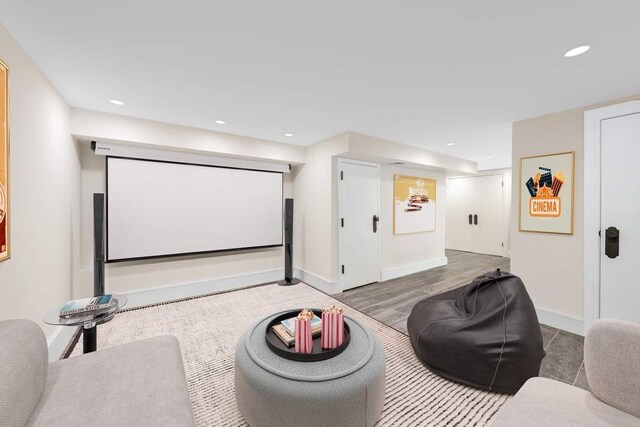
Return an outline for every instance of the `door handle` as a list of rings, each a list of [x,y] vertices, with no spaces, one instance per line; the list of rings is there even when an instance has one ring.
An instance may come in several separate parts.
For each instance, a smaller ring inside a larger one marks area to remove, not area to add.
[[[476,214],[475,213],[473,217],[474,221],[474,225],[478,225],[478,215]]]
[[[468,217],[468,221],[469,225],[472,225],[472,214],[469,214]]]
[[[379,217],[377,215],[373,215],[373,232],[376,233],[377,231],[377,224],[379,220]]]
[[[606,229],[605,236],[605,254],[610,258],[615,258],[619,256],[619,237],[620,231],[615,227],[610,227]]]

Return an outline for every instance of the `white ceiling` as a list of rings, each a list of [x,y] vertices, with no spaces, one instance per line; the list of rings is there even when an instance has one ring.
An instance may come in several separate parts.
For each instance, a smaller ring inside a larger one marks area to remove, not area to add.
[[[0,0],[0,20],[72,106],[297,144],[308,145],[348,129],[478,161],[481,169],[511,166],[511,121],[522,119],[640,92],[639,24],[640,0],[439,0],[258,1],[152,0],[105,1],[75,0]],[[583,44],[593,45],[589,53],[573,58],[564,58],[565,50]],[[109,103],[110,98],[123,99],[128,104],[120,108]],[[218,118],[227,121],[227,125],[216,125]]]

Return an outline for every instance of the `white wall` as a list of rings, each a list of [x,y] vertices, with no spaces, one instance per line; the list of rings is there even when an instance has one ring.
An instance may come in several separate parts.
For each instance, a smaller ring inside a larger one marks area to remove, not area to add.
[[[179,151],[186,151],[299,164],[305,161],[305,148],[298,146],[223,133],[80,109],[71,108],[71,133],[81,140],[118,141]],[[153,260],[108,264],[105,269],[105,286],[108,292],[133,292],[191,284],[203,285],[198,289],[217,290],[218,284],[225,283],[223,287],[254,284],[260,281],[276,280],[283,277],[284,252],[282,248],[265,249],[182,257],[164,258]],[[93,264],[92,193],[105,191],[105,176],[104,157],[94,155],[86,142],[81,148],[82,170],[82,260],[78,282],[74,290],[74,296],[79,297],[91,294],[93,283]],[[292,197],[292,174],[285,174],[284,185],[284,197]]]
[[[92,139],[131,142],[180,150],[193,150],[224,155],[289,162],[295,165],[292,175],[285,175],[285,196],[294,196],[296,200],[294,261],[297,268],[311,275],[306,280],[318,278],[327,283],[337,283],[337,157],[348,153],[351,142],[352,156],[365,156],[368,146],[380,157],[393,153],[423,161],[433,158],[439,168],[458,167],[465,170],[476,168],[474,163],[426,153],[419,149],[358,134],[345,133],[307,148],[109,114],[70,108],[29,60],[4,29],[0,27],[0,56],[11,68],[11,133],[12,259],[0,264],[0,283],[3,293],[0,308],[3,317],[25,317],[39,321],[45,311],[71,297],[91,295],[93,242],[92,223],[92,193],[105,191],[104,158],[93,155],[86,143],[75,143],[71,135],[84,142]],[[111,264],[106,267],[107,292],[131,292],[242,276],[261,277],[280,275],[283,262],[283,248],[270,249],[193,257],[170,258],[153,261]],[[438,232],[415,238],[384,236],[390,248],[405,247],[400,241],[404,238],[415,251],[401,255],[392,249],[381,256],[381,267],[391,269],[421,262],[443,254],[435,248]],[[383,198],[392,197],[392,190],[385,190]],[[385,174],[394,172],[383,168]]]
[[[381,173],[381,219],[380,266],[383,280],[445,264],[444,243],[446,215],[445,208],[446,193],[444,172],[448,170],[460,173],[477,173],[477,163],[431,152],[427,150],[353,132],[346,132],[305,148],[305,165],[295,167],[293,171],[293,185],[296,204],[294,219],[294,263],[299,277],[326,292],[340,292],[338,268],[338,250],[337,161],[339,157],[382,164]],[[393,236],[391,222],[393,202],[392,178],[395,170],[405,170],[422,176],[438,178],[439,199],[438,204],[438,231],[429,233],[422,233],[411,236]],[[401,168],[384,166],[393,161],[404,161],[411,165]]]
[[[70,135],[70,109],[63,99],[29,59],[4,28],[0,25],[0,57],[10,68],[10,143],[11,259],[0,263],[0,320],[14,318],[27,318],[40,324],[50,337],[55,328],[43,324],[41,319],[45,312],[70,298],[74,274],[79,265],[79,253],[75,251],[79,246],[80,208],[80,166],[75,144]]]
[[[349,134],[344,133],[307,147],[305,151],[305,164],[294,168],[292,172],[293,177],[294,211],[294,264],[308,281],[319,280],[326,284],[334,284],[337,280],[337,195],[336,168],[337,156],[347,151]]]
[[[198,129],[130,117],[75,108],[71,109],[71,133],[83,141],[94,139],[105,141],[121,141],[178,150],[187,150],[220,154],[229,156],[271,160],[292,163],[302,163],[304,159],[304,147],[225,133]]]
[[[72,108],[71,113],[71,133],[81,140],[118,141],[181,151],[197,152],[298,164],[304,161],[304,147],[211,131],[204,130],[111,114]],[[156,260],[108,264],[105,269],[105,287],[109,293],[132,292],[190,284],[204,285],[201,289],[217,290],[216,283],[231,283],[235,286],[253,284],[257,281],[269,281],[283,278],[283,248],[264,249],[187,257],[164,258]],[[80,278],[74,290],[74,297],[89,295],[92,291],[93,281],[92,255],[93,251],[92,210],[92,193],[105,191],[104,157],[94,155],[86,143],[81,147],[82,169],[82,264],[80,270]],[[285,174],[284,196],[292,197],[292,178],[290,174]]]
[[[108,293],[125,293],[179,285],[197,283],[248,275],[255,281],[256,274],[265,273],[264,277],[281,277],[284,262],[283,248],[273,248],[197,256],[175,257],[144,261],[107,264],[105,270],[105,286]],[[79,297],[90,295],[93,289],[93,193],[105,193],[105,157],[93,154],[88,144],[81,144],[80,148],[82,165],[82,258],[79,283],[74,291],[74,296]],[[292,197],[291,174],[284,174],[284,197]]]
[[[285,197],[293,196],[295,200],[294,231],[294,263],[296,274],[308,282],[330,292],[341,291],[338,287],[337,170],[337,158],[343,155],[358,156],[365,143],[380,154],[391,153],[398,147],[403,145],[358,134],[344,133],[305,148],[264,141],[265,146],[275,148],[267,151],[258,148],[259,140],[231,139],[232,144],[226,139],[227,135],[108,114],[72,109],[72,132],[84,140],[97,139],[132,141],[142,144],[166,146],[173,142],[179,149],[189,148],[204,151],[203,140],[210,140],[207,151],[220,154],[294,162],[291,175],[285,175]],[[130,292],[223,279],[232,276],[254,275],[258,273],[273,273],[283,267],[283,251],[279,248],[217,255],[110,264],[106,267],[106,287],[109,292]],[[381,269],[385,270],[385,278],[445,263],[444,252],[444,174],[429,171],[427,175],[440,177],[439,214],[439,231],[421,236],[387,236],[381,245],[392,248],[381,253]],[[74,291],[76,297],[90,295],[92,288],[92,193],[105,191],[104,157],[93,155],[87,144],[82,144],[82,262],[79,280]],[[441,170],[449,167],[474,168],[476,163],[464,161],[458,164],[454,158],[435,156]],[[393,189],[391,181],[388,189],[385,185],[381,200],[390,199],[383,209],[391,209]],[[408,242],[415,251],[401,251],[405,246],[396,242]],[[411,147],[410,152],[419,157],[421,150]],[[171,133],[171,138],[159,137],[164,132]],[[385,169],[392,175],[394,168]]]
[[[477,172],[477,162],[463,159],[439,153],[413,146],[354,132],[349,132],[349,158],[359,159],[367,161],[388,163],[392,160],[404,162],[408,167],[425,168],[432,170],[445,171],[458,173],[473,174]]]
[[[450,169],[472,173],[478,168],[475,163],[360,134],[346,133],[306,148],[269,141],[78,109],[71,109],[5,30],[0,25],[0,58],[10,66],[11,186],[11,216],[12,258],[0,264],[0,318],[25,317],[39,322],[45,312],[69,298],[89,295],[92,291],[92,193],[105,191],[104,158],[93,155],[86,144],[75,143],[72,134],[79,141],[98,140],[131,142],[180,150],[190,150],[232,156],[279,161],[297,165],[285,181],[285,195],[296,197],[295,248],[295,266],[309,274],[308,281],[318,278],[327,283],[337,283],[337,156],[390,158],[444,170]],[[112,264],[106,268],[107,292],[128,292],[222,279],[244,275],[252,278],[280,275],[283,262],[283,248],[194,257],[170,258],[153,261]],[[441,232],[416,237],[382,236],[389,248],[412,247],[406,253],[390,250],[381,256],[381,267],[390,269],[411,265],[442,255]],[[384,209],[390,209],[392,193],[385,178],[383,199],[390,198]],[[392,170],[383,168],[383,174],[387,179]],[[51,334],[54,328],[45,327],[46,333]]]
[[[380,212],[379,235],[381,280],[386,280],[446,264],[445,249],[446,221],[446,180],[444,174],[429,171],[392,166],[382,165],[380,169]],[[436,180],[436,231],[396,235],[393,234],[393,182],[395,174],[418,176]]]
[[[338,284],[337,175],[337,158],[342,155],[361,156],[366,145],[380,155],[394,154],[412,156],[419,161],[433,159],[439,169],[476,170],[475,162],[465,161],[392,142],[349,132],[338,135],[307,147],[302,147],[189,128],[110,114],[72,109],[72,133],[83,140],[125,141],[140,144],[252,158],[290,162],[293,166],[291,175],[286,175],[285,196],[293,196],[295,200],[294,231],[294,264],[298,277],[329,292],[339,291]],[[111,264],[106,267],[106,287],[109,292],[129,292],[201,282],[213,281],[230,277],[266,273],[265,281],[283,266],[283,253],[281,248],[189,258],[169,258],[150,261]],[[82,296],[90,294],[92,283],[92,193],[104,191],[104,158],[93,155],[85,143],[82,148],[82,262],[80,278],[73,295]],[[390,261],[384,264],[384,268],[412,265],[433,259],[443,259],[443,244],[437,252],[425,252],[420,255],[407,254],[405,262],[393,251],[389,252]],[[424,249],[431,246],[418,238],[416,246]],[[390,238],[391,246],[397,240]]]

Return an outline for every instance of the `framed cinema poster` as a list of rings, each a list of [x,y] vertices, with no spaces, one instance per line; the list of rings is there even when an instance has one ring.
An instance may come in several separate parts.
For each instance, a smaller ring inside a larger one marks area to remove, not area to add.
[[[519,231],[563,234],[573,235],[574,196],[574,173],[575,151],[555,154],[522,158],[520,162],[520,180]]]
[[[9,94],[8,75],[9,71],[7,66],[0,60],[0,261],[6,260],[10,257],[9,226],[9,111],[9,104],[8,100]]]

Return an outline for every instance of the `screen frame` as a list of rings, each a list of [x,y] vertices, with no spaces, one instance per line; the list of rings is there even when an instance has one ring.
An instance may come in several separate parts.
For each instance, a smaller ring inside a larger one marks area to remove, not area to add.
[[[257,169],[226,166],[220,166],[197,163],[174,161],[161,160],[142,158],[119,156],[114,156],[106,155],[105,158],[105,252],[104,260],[105,264],[138,261],[151,260],[163,258],[170,258],[211,254],[217,254],[253,250],[257,250],[280,247],[284,247],[284,173],[282,172]],[[175,164],[224,169],[230,169],[252,171],[279,174],[281,175],[282,212],[281,231],[281,242],[280,244],[221,249],[157,255],[138,257],[110,259],[109,254],[109,211],[108,207],[109,201],[109,169],[108,165],[110,159],[119,159],[162,163]]]

